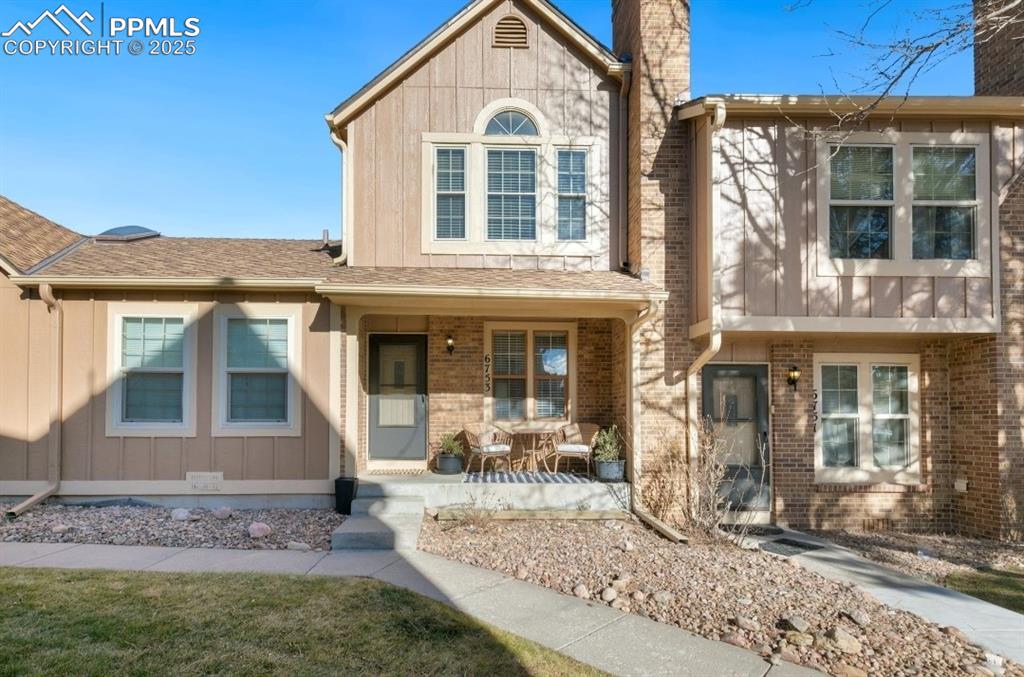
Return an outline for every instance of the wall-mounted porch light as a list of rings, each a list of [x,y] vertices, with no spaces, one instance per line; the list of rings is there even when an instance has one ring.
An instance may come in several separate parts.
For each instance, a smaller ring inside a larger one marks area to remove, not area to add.
[[[452,335],[448,335],[446,339],[446,347],[447,351],[450,355],[454,353],[455,347],[455,343],[454,339]]]
[[[799,380],[801,376],[801,372],[800,368],[794,365],[790,367],[788,372],[787,379],[787,383],[791,386],[794,391],[797,389],[797,385]]]

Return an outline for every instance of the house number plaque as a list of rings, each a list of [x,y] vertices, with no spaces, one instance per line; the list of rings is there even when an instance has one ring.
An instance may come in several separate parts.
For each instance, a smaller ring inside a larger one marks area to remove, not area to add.
[[[483,385],[485,394],[489,394],[491,391],[491,357],[489,354],[485,354],[483,362],[483,370],[484,376]]]

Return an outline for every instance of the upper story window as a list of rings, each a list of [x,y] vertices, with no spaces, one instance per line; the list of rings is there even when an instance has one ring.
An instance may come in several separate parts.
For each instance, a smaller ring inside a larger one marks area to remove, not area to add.
[[[970,147],[913,147],[913,259],[974,259],[974,239],[975,223],[978,206],[977,196],[976,155],[975,149]]]
[[[435,235],[438,240],[460,240],[466,237],[465,148],[440,147],[436,149],[436,170]]]
[[[586,240],[586,212],[587,200],[586,196],[587,174],[586,170],[587,158],[586,151],[559,149],[558,154],[557,180],[558,198],[558,239],[563,241]]]
[[[487,238],[493,240],[532,240],[536,238],[537,173],[536,151],[531,149],[487,149]]]
[[[893,148],[885,146],[832,146],[829,216],[829,247],[832,258],[889,259],[893,209]]]
[[[536,124],[525,114],[516,110],[507,110],[497,114],[488,122],[485,132],[486,136],[538,136]]]

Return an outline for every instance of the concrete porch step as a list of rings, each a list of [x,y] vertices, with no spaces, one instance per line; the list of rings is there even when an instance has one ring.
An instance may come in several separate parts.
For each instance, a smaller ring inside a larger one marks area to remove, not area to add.
[[[425,507],[425,501],[423,497],[417,496],[372,496],[356,498],[352,502],[352,516],[367,515],[421,515]]]
[[[414,514],[354,515],[349,517],[332,533],[331,542],[332,550],[415,550],[422,523],[422,513]]]

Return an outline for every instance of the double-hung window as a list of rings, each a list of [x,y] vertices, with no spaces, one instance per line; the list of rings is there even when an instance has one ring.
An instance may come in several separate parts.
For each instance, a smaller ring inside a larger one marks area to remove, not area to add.
[[[975,148],[967,146],[914,146],[913,151],[913,259],[974,259],[974,235],[978,208]]]
[[[436,149],[436,174],[435,235],[438,240],[460,240],[466,238],[466,148],[441,147]]]
[[[815,368],[819,405],[819,424],[817,430],[816,475],[817,481],[867,483],[888,482],[907,483],[919,481],[917,426],[918,414],[917,355],[824,354],[815,356]]]
[[[492,148],[487,150],[487,236],[489,240],[534,240],[536,236],[537,212],[537,152],[533,149],[498,149]]]
[[[120,421],[124,423],[182,423],[184,419],[184,385],[185,377],[184,344],[185,326],[183,317],[122,317],[121,322],[121,358],[120,362],[122,389]]]
[[[563,241],[586,240],[587,236],[586,213],[587,153],[582,150],[560,149],[557,154],[557,186],[558,194],[557,217],[558,239]]]
[[[485,387],[488,403],[488,417],[491,421],[518,424],[555,424],[569,420],[573,395],[572,354],[575,343],[575,327],[570,323],[528,323],[524,325],[489,323],[486,336]]]
[[[847,259],[892,259],[891,247],[894,198],[893,169],[893,147],[889,146],[830,146],[829,252],[832,258]]]

